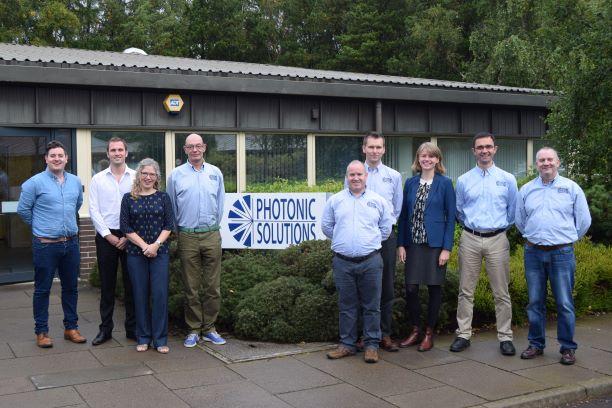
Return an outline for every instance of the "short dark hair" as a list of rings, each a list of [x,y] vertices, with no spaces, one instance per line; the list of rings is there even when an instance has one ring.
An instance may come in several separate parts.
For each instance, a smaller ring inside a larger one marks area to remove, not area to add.
[[[365,145],[366,147],[368,138],[378,139],[382,139],[383,141],[383,146],[384,144],[384,137],[381,133],[377,132],[371,131],[364,136],[362,144],[364,147]]]
[[[56,140],[53,140],[46,145],[45,153],[45,157],[48,156],[49,151],[52,149],[58,148],[62,148],[64,152],[65,155],[68,156],[66,149],[62,143]]]
[[[490,132],[486,131],[484,131],[476,134],[473,138],[473,147],[475,147],[475,144],[476,140],[483,138],[489,137],[492,139],[494,146],[495,144],[495,139],[494,135]]]
[[[110,144],[114,142],[122,142],[126,151],[128,150],[128,146],[126,141],[122,138],[117,136],[114,136],[109,139],[106,146],[106,150],[108,153],[110,146]]]

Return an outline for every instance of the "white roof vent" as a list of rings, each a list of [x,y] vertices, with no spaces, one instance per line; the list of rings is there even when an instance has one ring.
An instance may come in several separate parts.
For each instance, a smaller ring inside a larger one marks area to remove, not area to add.
[[[131,47],[124,50],[123,53],[128,54],[133,54],[148,55],[146,52],[141,49],[133,47]]]

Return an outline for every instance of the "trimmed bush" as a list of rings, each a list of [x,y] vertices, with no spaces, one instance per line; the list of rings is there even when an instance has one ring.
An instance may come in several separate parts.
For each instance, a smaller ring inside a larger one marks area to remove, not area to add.
[[[234,325],[235,333],[240,336],[266,341],[287,342],[314,341],[331,340],[336,338],[338,332],[337,323],[338,315],[335,296],[328,294],[323,288],[318,287],[302,277],[282,276],[270,282],[263,282],[258,284],[250,290],[239,303],[237,309],[237,318]]]

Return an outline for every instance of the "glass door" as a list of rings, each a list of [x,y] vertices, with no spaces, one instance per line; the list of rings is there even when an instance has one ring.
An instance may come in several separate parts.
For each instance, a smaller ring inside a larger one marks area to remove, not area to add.
[[[17,206],[21,190],[21,184],[33,175],[45,169],[43,156],[46,144],[50,137],[49,131],[34,129],[18,129],[0,128],[0,271],[0,284],[33,280],[33,274],[31,244],[31,230],[20,218],[16,213]]]

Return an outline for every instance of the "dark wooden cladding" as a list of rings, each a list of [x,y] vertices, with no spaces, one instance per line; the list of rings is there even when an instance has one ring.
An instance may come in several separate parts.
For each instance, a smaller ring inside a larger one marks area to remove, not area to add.
[[[3,83],[0,87],[0,125],[86,127],[96,128],[177,129],[217,129],[232,130],[330,133],[364,133],[375,128],[376,100],[343,98],[227,93],[183,93],[171,90],[159,92],[95,88],[61,87],[16,85]],[[545,133],[545,109],[533,108],[411,101],[401,102],[382,100],[382,132],[393,134],[464,135],[469,136],[484,130],[490,130],[496,135],[514,137],[542,137]],[[180,114],[170,115],[163,107],[163,101],[169,93],[179,93],[185,104]]]

